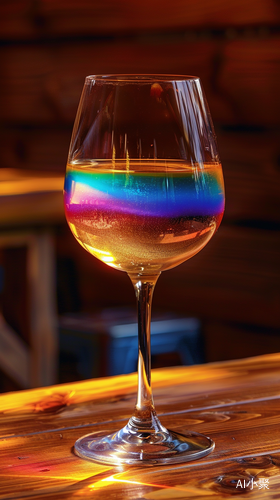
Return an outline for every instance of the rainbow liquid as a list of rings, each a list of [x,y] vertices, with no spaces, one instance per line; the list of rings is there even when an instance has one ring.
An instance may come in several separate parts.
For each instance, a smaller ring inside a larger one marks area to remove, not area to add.
[[[143,161],[137,160],[131,161],[120,160],[109,163],[104,161],[68,164],[66,174],[64,195],[65,211],[68,223],[75,237],[86,250],[108,265],[132,274],[156,274],[179,264],[193,256],[205,246],[217,229],[221,221],[224,209],[224,187],[221,167],[218,163],[190,166],[183,162],[147,160]]]

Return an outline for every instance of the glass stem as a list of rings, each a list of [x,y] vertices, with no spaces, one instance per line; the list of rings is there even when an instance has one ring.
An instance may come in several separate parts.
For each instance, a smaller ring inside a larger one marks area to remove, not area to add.
[[[138,313],[138,389],[136,406],[134,413],[129,422],[129,427],[136,432],[157,432],[159,431],[166,432],[166,430],[160,423],[156,415],[153,399],[151,385],[151,336],[150,332],[151,320],[151,310],[153,291],[159,275],[145,276],[134,276],[130,275],[136,294]]]

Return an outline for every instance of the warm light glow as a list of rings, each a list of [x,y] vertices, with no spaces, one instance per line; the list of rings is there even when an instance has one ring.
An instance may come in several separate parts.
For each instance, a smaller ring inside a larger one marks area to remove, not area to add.
[[[115,261],[115,259],[110,252],[101,250],[84,243],[83,245],[86,250],[95,255],[98,256],[99,259],[106,263]]]
[[[104,256],[100,257],[101,260],[106,263],[109,262],[113,262],[116,260],[114,259],[116,258],[107,256]]]
[[[0,175],[0,195],[3,196],[19,195],[35,193],[40,192],[49,192],[58,191],[62,193],[63,189],[64,177],[40,177],[38,178],[34,176],[24,177],[21,178],[19,173],[18,177],[12,176],[12,179],[6,179],[2,180]]]
[[[78,238],[78,234],[77,232],[74,224],[68,221],[69,226],[73,234]]]
[[[116,483],[116,482],[133,484],[142,485],[143,483],[135,481],[128,480],[116,478],[114,475],[111,475],[111,476],[104,478],[101,480],[95,483],[89,485],[88,488],[92,490],[93,489],[99,489],[103,487],[105,487],[112,483]]]
[[[34,411],[34,405],[43,399],[54,398],[61,398],[64,400],[78,387],[75,397],[71,396],[71,403],[76,404],[80,402],[89,401],[101,398],[106,392],[106,397],[115,396],[118,394],[129,393],[134,393],[137,386],[137,376],[135,372],[134,374],[124,375],[80,382],[75,382],[70,384],[66,384],[61,388],[55,386],[48,388],[34,389],[31,391],[22,391],[6,394],[1,397],[1,411],[9,413],[17,411],[22,414],[25,409],[27,412]],[[230,367],[221,369],[220,367],[215,368],[213,365],[207,371],[207,366],[196,365],[187,367],[177,367],[172,370],[168,369],[160,369],[152,371],[152,379],[153,387],[164,387],[165,392],[167,387],[182,384],[186,384],[186,374],[187,372],[192,385],[196,382],[207,380],[213,386],[215,379],[218,383],[222,380],[231,379],[235,372]]]
[[[97,253],[99,255],[111,256],[112,254],[110,252],[101,250],[91,246],[87,244],[85,244],[86,248],[91,252]]]
[[[189,491],[189,487],[185,487],[187,486],[183,485],[180,487],[172,486],[168,486],[161,484],[149,483],[121,478],[121,474],[120,473],[119,477],[112,475],[94,483],[90,484],[88,487],[91,491],[103,488],[116,483],[131,484],[133,484],[139,486],[146,486],[153,487],[161,489],[170,490],[174,490],[178,491],[183,492]]]
[[[60,482],[64,481],[69,485],[69,481],[74,482],[78,482],[90,480],[92,481],[95,476],[100,476],[101,473],[105,473],[110,471],[109,466],[96,465],[96,468],[86,469],[88,468],[83,469],[79,458],[76,463],[72,463],[69,473],[65,473],[65,464],[60,459],[62,455],[58,453],[56,457],[56,463],[50,463],[49,459],[42,461],[39,453],[35,458],[33,454],[33,461],[26,459],[19,460],[18,463],[12,466],[13,473],[16,473],[17,477],[24,478],[30,478],[32,479],[37,478],[38,482],[42,477],[42,468],[44,471],[44,475],[46,475],[48,479]],[[2,468],[2,472],[0,474],[0,484],[1,482],[1,478],[7,478],[7,474],[11,472],[11,468],[8,464],[7,469]],[[13,452],[10,455],[6,455],[6,461],[13,463],[15,457]],[[18,445],[23,447],[26,441],[24,437],[20,442],[17,437]]]
[[[7,393],[0,396],[1,399],[0,406],[2,414],[8,417],[9,413],[29,414],[34,412],[34,407],[42,400],[62,401],[63,404],[70,400],[69,404],[75,405],[84,402],[103,398],[106,393],[106,399],[120,395],[129,394],[133,397],[136,391],[137,383],[137,373],[129,374],[70,383],[59,386]],[[206,365],[180,366],[172,368],[164,368],[152,370],[152,382],[154,389],[158,389],[158,396],[159,398],[162,390],[165,394],[168,388],[183,385],[186,395],[189,390],[193,392],[195,383],[200,383],[200,392],[205,391],[205,387],[211,386],[212,392],[216,387],[220,387],[222,381],[223,387],[233,385],[233,379],[236,375],[236,361],[229,361],[227,365],[222,367],[213,363]],[[240,376],[244,370],[244,377],[246,377],[250,363],[247,358],[246,361],[238,360],[238,372]],[[270,366],[278,366],[279,362],[279,353],[269,354],[269,362]],[[255,381],[264,376],[260,370],[260,373],[255,375]],[[252,358],[252,365],[256,358]],[[72,409],[72,415],[76,412]]]

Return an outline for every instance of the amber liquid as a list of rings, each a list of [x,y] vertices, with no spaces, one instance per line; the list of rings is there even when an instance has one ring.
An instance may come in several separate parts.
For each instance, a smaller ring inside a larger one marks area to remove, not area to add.
[[[224,190],[221,166],[217,163],[213,164],[191,166],[179,161],[178,162],[146,160],[120,161],[110,162],[101,161],[67,165],[64,195],[66,217],[73,234],[82,246],[93,255],[110,266],[134,274],[155,274],[175,266],[190,258],[201,250],[211,238],[220,224],[224,208]]]

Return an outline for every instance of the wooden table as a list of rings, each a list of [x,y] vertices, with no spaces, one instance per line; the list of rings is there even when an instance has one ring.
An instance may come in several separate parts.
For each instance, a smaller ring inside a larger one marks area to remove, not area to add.
[[[280,354],[272,354],[255,358],[205,365],[154,370],[152,377],[157,410],[164,425],[181,430],[187,427],[211,436],[215,441],[216,447],[213,453],[203,459],[184,465],[164,466],[143,468],[129,467],[120,468],[104,466],[80,459],[73,452],[73,444],[78,437],[95,430],[118,428],[126,422],[134,407],[136,387],[136,374],[94,380],[0,395],[0,421],[1,429],[0,452],[0,499],[85,499],[90,498],[155,500],[227,498],[237,494],[240,498],[273,499],[280,498]]]

